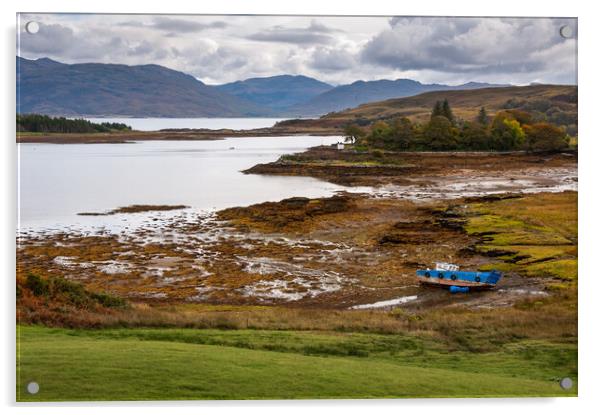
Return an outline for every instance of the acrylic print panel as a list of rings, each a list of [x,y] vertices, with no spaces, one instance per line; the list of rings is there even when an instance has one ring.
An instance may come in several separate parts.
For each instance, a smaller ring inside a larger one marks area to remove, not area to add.
[[[55,401],[575,396],[577,392],[577,20],[573,18],[518,18],[19,14],[18,18],[17,79],[18,212],[17,247],[17,401]]]

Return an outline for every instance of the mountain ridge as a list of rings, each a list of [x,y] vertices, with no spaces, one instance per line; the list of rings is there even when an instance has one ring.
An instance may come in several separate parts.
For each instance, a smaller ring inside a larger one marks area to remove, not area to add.
[[[46,58],[31,60],[17,57],[17,113],[39,113],[49,115],[76,116],[179,117],[233,117],[258,116],[270,111],[250,102],[221,92],[207,85],[190,75],[154,64],[132,66],[117,64],[84,63],[80,64],[65,64]]]
[[[471,82],[461,85],[425,84],[411,79],[381,80],[368,81],[358,80],[353,83],[335,86],[304,75],[279,75],[268,77],[256,77],[220,85],[209,85],[188,74],[155,64],[133,65],[94,63],[66,64],[47,58],[31,60],[17,56],[17,89],[18,93],[17,112],[64,116],[108,117],[112,116],[135,117],[278,117],[286,118],[320,116],[372,102],[417,95],[428,91],[475,89],[490,87],[502,87],[508,85]]]
[[[219,90],[255,103],[262,106],[270,108],[275,111],[305,102],[314,97],[333,88],[331,85],[313,78],[302,75],[292,75],[285,74],[268,77],[260,77],[250,78],[216,86]]]

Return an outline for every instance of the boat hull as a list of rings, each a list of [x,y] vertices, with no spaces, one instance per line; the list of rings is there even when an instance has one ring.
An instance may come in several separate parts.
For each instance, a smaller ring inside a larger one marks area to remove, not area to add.
[[[460,287],[467,287],[471,290],[484,290],[494,288],[501,277],[500,273],[496,271],[486,272],[462,271],[424,270],[418,270],[417,275],[418,281],[423,284],[448,288],[453,286]]]

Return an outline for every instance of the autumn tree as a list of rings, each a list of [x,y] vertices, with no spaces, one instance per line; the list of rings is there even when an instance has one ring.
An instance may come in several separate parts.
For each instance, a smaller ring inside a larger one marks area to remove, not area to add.
[[[530,124],[533,122],[533,118],[532,114],[526,111],[521,110],[517,109],[510,109],[501,111],[496,114],[496,117],[500,116],[501,117],[513,119],[519,122],[520,125]]]
[[[491,140],[490,131],[488,127],[480,122],[465,122],[460,132],[460,139],[461,145],[464,149],[477,150],[490,150],[492,145]]]
[[[494,149],[502,151],[516,150],[522,148],[525,140],[525,134],[519,122],[510,114],[504,111],[502,111],[496,115],[492,122],[491,130],[492,142]]]
[[[374,123],[371,128],[370,133],[367,137],[368,144],[374,147],[384,147],[389,140],[392,130],[390,125],[386,121],[379,120]]]
[[[441,116],[437,116],[432,118],[428,124],[424,127],[423,134],[424,142],[427,147],[432,150],[456,150],[458,147],[458,136],[457,131],[447,117]]]
[[[391,139],[388,145],[392,150],[406,150],[410,148],[414,143],[416,139],[415,129],[411,121],[405,117],[395,119],[391,126]]]
[[[536,123],[536,124],[524,126],[526,137],[527,148],[531,151],[556,151],[564,149],[568,147],[568,136],[562,129],[547,123]]]

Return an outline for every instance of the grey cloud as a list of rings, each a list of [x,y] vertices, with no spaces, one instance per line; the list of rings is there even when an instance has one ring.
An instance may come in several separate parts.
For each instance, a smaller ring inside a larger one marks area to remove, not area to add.
[[[177,58],[180,64],[185,67],[187,72],[199,78],[216,78],[221,75],[242,69],[252,61],[248,56],[244,55],[238,50],[223,46],[213,49],[207,47],[201,43],[185,49],[172,48],[171,52],[173,56]]]
[[[316,33],[338,33],[343,31],[335,28],[333,28],[329,27],[323,24],[316,20],[312,20],[308,28],[308,30],[313,32]]]
[[[339,30],[328,27],[314,20],[313,19],[309,26],[305,28],[283,27],[285,26],[274,26],[262,32],[255,33],[248,36],[248,39],[259,41],[291,43],[296,44],[322,44],[332,42],[332,38],[331,33],[339,32]]]
[[[443,72],[467,72],[489,74],[505,74],[543,71],[550,67],[550,61],[540,58],[542,52],[566,41],[558,35],[558,28],[567,22],[557,19],[450,18],[391,18],[390,28],[373,37],[366,45],[362,53],[362,62],[404,71],[411,70],[433,70]],[[558,48],[558,53],[555,59],[563,60],[563,53],[572,53],[566,48]]]
[[[118,25],[125,27],[140,28],[156,29],[167,32],[171,35],[175,35],[179,33],[190,33],[199,32],[210,29],[222,29],[228,27],[227,23],[220,21],[209,22],[209,23],[181,18],[163,17],[155,17],[150,23],[134,20],[122,22]]]
[[[169,53],[166,49],[157,49],[153,51],[153,58],[156,60],[160,60],[164,59],[168,57]]]
[[[337,23],[325,18],[307,19],[295,24],[276,16],[268,18],[238,17],[148,16],[135,17],[101,16],[84,20],[31,15],[26,18],[40,21],[40,32],[35,35],[20,33],[19,55],[29,58],[47,57],[67,63],[84,62],[122,63],[131,65],[154,63],[185,72],[216,84],[256,76],[270,76],[286,73],[309,75],[335,84],[352,82],[358,79],[371,79],[408,77],[425,82],[457,83],[475,81],[528,83],[532,81],[564,83],[575,82],[576,39],[566,40],[557,35],[561,24],[571,24],[577,33],[576,20],[567,19],[469,18],[429,18],[395,17],[362,26],[360,21],[353,21],[354,34],[345,25],[344,16]],[[263,42],[260,47],[249,39]]]
[[[128,55],[133,56],[147,55],[152,53],[155,52],[155,48],[151,43],[147,41],[143,41],[138,45],[133,47],[128,50]]]
[[[451,32],[465,32],[478,25],[481,19],[479,18],[444,18],[446,17],[441,18],[437,17],[432,18],[424,17],[426,18],[401,16],[395,16],[389,19],[389,24],[391,28],[395,28],[396,26],[409,25],[420,23],[428,25],[437,33],[445,34]]]
[[[309,33],[301,29],[293,29],[275,28],[268,31],[256,33],[248,36],[248,39],[259,41],[292,43],[301,44],[305,44],[326,43],[330,40],[330,36],[314,33]]]
[[[353,54],[343,49],[319,47],[313,52],[310,64],[315,69],[327,71],[333,71],[346,70],[354,67],[356,63],[356,60]]]
[[[124,57],[135,57],[144,59],[150,56],[165,56],[158,45],[146,40],[138,41],[121,37],[117,31],[107,31],[101,28],[88,28],[84,31],[76,32],[69,27],[58,24],[48,24],[40,23],[40,31],[33,35],[23,31],[20,36],[19,53],[27,56],[40,57],[38,56],[50,57],[62,61],[116,61],[120,63]]]
[[[181,32],[185,33],[190,32],[199,32],[207,29],[224,28],[228,25],[222,21],[217,21],[206,23],[190,20],[178,18],[158,17],[153,20],[153,22],[151,26],[161,30],[173,32],[177,33]]]

